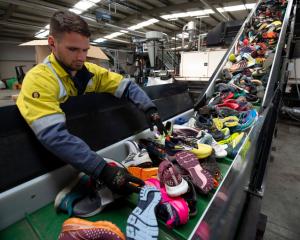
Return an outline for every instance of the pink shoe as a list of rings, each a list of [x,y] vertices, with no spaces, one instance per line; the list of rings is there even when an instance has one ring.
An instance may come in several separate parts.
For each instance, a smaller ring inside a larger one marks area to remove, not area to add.
[[[146,180],[144,184],[154,186],[160,190],[161,194],[161,200],[156,210],[157,216],[167,223],[165,224],[170,228],[172,228],[187,223],[187,222],[189,218],[189,210],[187,202],[181,197],[175,197],[173,198],[169,197],[164,186],[161,186],[161,184],[158,179],[153,178],[149,178],[151,179]]]

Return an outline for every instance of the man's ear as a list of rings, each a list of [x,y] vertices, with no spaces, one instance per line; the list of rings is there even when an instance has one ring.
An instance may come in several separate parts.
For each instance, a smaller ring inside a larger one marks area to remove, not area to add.
[[[53,36],[51,35],[49,35],[48,38],[48,44],[52,52],[55,50],[55,41]]]

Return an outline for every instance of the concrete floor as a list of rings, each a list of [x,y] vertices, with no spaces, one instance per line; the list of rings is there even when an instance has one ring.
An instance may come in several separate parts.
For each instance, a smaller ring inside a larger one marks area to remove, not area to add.
[[[278,125],[278,137],[273,139],[273,146],[272,157],[268,166],[266,186],[261,212],[268,217],[266,229],[264,236],[265,240],[300,240],[300,126],[292,125],[285,121],[280,121]]]

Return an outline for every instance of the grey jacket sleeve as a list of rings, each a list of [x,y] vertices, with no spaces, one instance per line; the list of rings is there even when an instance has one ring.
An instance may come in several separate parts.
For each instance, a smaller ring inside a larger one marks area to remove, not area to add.
[[[125,97],[125,98],[129,100],[133,103],[141,110],[145,112],[146,111],[152,108],[156,108],[155,104],[152,101],[144,91],[134,82],[128,79],[123,79],[117,89],[114,95],[119,98]]]
[[[89,175],[95,179],[97,179],[99,176],[106,163],[104,159],[95,152],[91,150],[87,144],[82,140],[74,135],[70,134],[66,128],[65,122],[59,122],[48,126],[44,125],[44,127],[35,131],[37,129],[33,129],[38,139],[43,145],[47,149],[62,160],[69,164],[70,164],[80,171],[81,171]]]

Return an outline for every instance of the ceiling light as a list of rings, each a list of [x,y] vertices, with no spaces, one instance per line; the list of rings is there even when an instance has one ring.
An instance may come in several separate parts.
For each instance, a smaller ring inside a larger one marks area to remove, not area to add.
[[[153,18],[151,19],[150,19],[146,21],[140,23],[129,27],[127,29],[131,30],[135,30],[151,25],[155,23],[159,22],[159,20],[154,18]]]
[[[187,12],[175,13],[174,14],[162,15],[161,17],[167,20],[177,19],[178,18],[191,17],[204,16],[208,14],[212,14],[215,12],[211,9],[206,9],[202,10],[192,11]]]
[[[206,9],[202,10],[192,11],[187,12],[183,12],[165,15],[163,15],[159,16],[167,20],[175,20],[179,18],[192,17],[202,17],[200,16],[207,17],[204,15],[212,14],[215,12],[211,9]],[[250,9],[254,8],[255,4],[256,3],[252,3],[250,4],[246,4],[229,6],[225,6],[221,8],[217,8],[218,11],[221,12],[228,12],[239,11],[243,10]]]
[[[82,0],[78,2],[71,8],[69,10],[77,14],[80,14],[85,11],[94,6],[96,6],[94,5],[102,0]]]
[[[251,9],[255,7],[256,4],[254,3],[250,3],[252,4],[245,4],[245,5],[247,9]]]
[[[104,42],[108,40],[104,38],[99,38],[94,40],[93,41],[93,42],[98,43]]]
[[[41,31],[40,29],[40,31],[36,33],[35,37],[38,38],[44,38],[48,36],[49,34],[49,30],[42,29]]]
[[[118,32],[114,32],[114,33],[104,36],[104,38],[111,39],[122,35],[125,33]]]
[[[72,7],[75,9],[83,10],[84,11],[94,6],[96,4],[92,2],[87,0],[82,0],[78,2]]]

